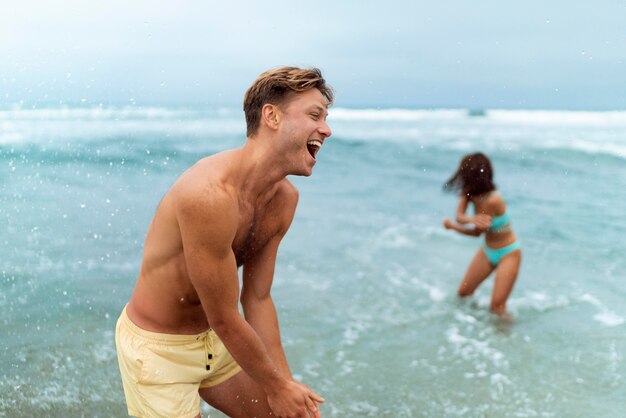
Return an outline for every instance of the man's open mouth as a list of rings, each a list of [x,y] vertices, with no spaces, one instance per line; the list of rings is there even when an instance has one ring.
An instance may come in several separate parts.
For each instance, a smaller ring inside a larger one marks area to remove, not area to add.
[[[311,156],[314,158],[321,147],[323,143],[317,140],[311,140],[307,142],[307,148]]]

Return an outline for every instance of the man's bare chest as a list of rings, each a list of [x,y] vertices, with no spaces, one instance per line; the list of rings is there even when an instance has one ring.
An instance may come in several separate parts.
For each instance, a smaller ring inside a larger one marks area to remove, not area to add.
[[[256,256],[279,231],[279,223],[275,217],[268,213],[257,212],[257,213],[244,215],[241,219],[237,233],[233,242],[232,247],[238,266],[241,266]]]

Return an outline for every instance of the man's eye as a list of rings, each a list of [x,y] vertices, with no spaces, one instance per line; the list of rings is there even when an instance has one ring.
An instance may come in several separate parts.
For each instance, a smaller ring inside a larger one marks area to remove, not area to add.
[[[319,118],[319,114],[315,113],[312,113],[311,116],[313,119],[318,120]]]

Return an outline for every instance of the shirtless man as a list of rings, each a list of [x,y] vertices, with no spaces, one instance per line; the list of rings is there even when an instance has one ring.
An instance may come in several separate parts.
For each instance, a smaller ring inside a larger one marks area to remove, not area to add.
[[[331,132],[326,122],[327,109],[333,102],[333,93],[318,70],[282,67],[261,74],[246,93],[243,103],[247,125],[247,139],[244,146],[202,159],[182,174],[160,202],[147,234],[139,277],[131,298],[116,326],[116,346],[129,415],[144,417],[200,417],[200,397],[230,417],[320,417],[318,403],[325,401],[305,385],[293,379],[282,347],[276,311],[270,294],[278,248],[293,219],[298,199],[298,190],[286,179],[288,175],[310,176],[316,160],[315,155]],[[241,294],[237,269],[243,266]],[[239,300],[243,308],[243,318],[238,309]]]

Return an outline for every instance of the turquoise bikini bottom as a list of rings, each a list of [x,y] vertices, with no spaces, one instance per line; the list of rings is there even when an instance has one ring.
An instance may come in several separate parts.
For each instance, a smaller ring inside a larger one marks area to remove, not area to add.
[[[519,241],[515,241],[515,242],[507,246],[501,248],[495,249],[489,247],[485,244],[482,246],[485,252],[490,263],[495,266],[499,263],[504,256],[522,247],[521,246]]]

